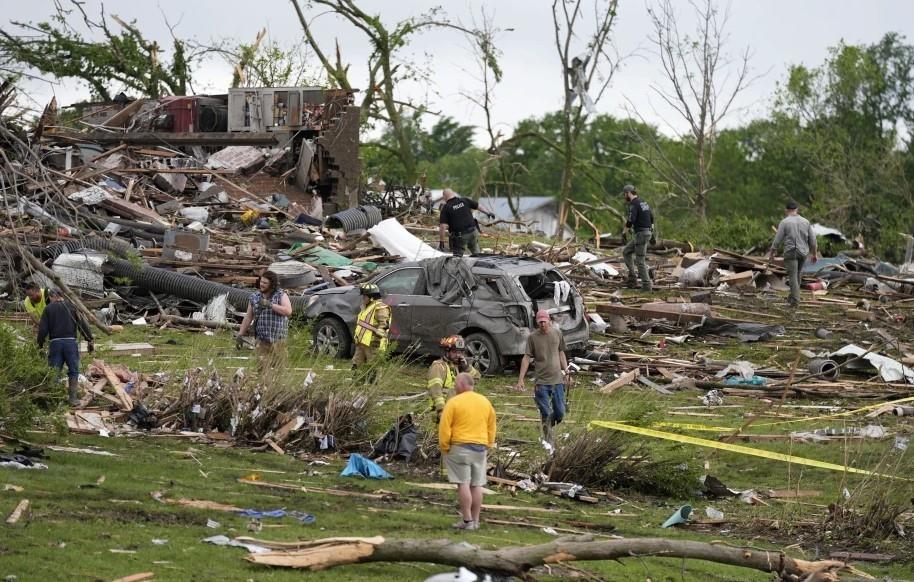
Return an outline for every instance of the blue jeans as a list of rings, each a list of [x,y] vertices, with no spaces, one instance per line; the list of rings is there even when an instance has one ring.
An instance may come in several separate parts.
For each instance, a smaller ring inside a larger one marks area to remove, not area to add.
[[[49,366],[55,369],[58,377],[63,368],[63,364],[66,363],[68,371],[68,378],[78,378],[79,374],[79,349],[76,339],[70,338],[66,339],[54,339],[49,342],[48,361]]]
[[[562,422],[565,414],[565,406],[564,383],[549,385],[535,385],[534,398],[543,422],[549,421],[552,426]]]

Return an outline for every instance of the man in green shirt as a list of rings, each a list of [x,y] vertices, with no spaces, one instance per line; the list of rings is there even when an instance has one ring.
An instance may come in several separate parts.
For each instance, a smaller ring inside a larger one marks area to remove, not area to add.
[[[565,352],[566,348],[563,336],[560,330],[552,325],[549,314],[544,308],[536,313],[537,329],[529,334],[526,352],[521,363],[517,389],[524,390],[524,378],[532,358],[535,363],[535,383],[534,398],[541,415],[543,435],[551,445],[554,440],[554,426],[562,421],[566,410],[564,379],[568,366]]]

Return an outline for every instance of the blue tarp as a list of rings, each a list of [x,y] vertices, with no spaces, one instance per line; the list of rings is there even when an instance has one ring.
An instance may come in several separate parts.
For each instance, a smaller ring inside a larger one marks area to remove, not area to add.
[[[378,479],[388,479],[394,477],[376,463],[358,454],[352,454],[346,467],[342,472],[340,476],[360,476],[365,478]]]
[[[263,511],[252,509],[239,510],[238,515],[241,516],[259,519],[268,518],[280,518],[288,516],[296,519],[305,524],[315,523],[316,519],[314,515],[295,510],[288,511],[283,508],[282,509]]]

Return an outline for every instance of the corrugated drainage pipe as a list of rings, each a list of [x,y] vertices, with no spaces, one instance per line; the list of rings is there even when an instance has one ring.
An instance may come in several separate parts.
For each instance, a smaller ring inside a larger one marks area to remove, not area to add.
[[[54,243],[50,245],[44,250],[44,254],[49,255],[51,259],[55,259],[62,254],[75,252],[81,249],[90,249],[103,252],[110,252],[125,259],[133,255],[138,255],[138,250],[127,243],[116,240],[99,237],[87,237],[80,239],[76,239]]]
[[[378,224],[383,218],[381,211],[377,207],[365,205],[346,210],[329,216],[326,220],[326,226],[330,228],[340,228],[347,232],[366,229],[370,228]]]
[[[810,373],[818,375],[822,378],[830,380],[834,380],[838,378],[839,372],[838,364],[833,360],[822,358],[814,358],[808,362],[808,369]]]
[[[201,303],[205,303],[218,295],[226,294],[229,303],[238,310],[243,311],[247,309],[250,297],[254,290],[237,288],[204,280],[197,277],[163,269],[142,265],[138,266],[128,260],[112,259],[107,262],[116,276],[129,278],[136,286],[155,293],[162,293]],[[305,309],[308,298],[289,296],[294,311],[301,311]]]
[[[158,268],[121,259],[109,259],[107,263],[115,276],[127,277],[137,286],[148,291],[173,295],[187,300],[204,303],[222,294],[228,295],[228,301],[236,310],[246,311],[253,289],[242,289],[208,281],[194,276]],[[83,248],[113,253],[126,258],[137,251],[129,245],[115,240],[98,237],[87,237],[86,239],[61,242],[49,246],[47,250],[53,259],[64,253],[74,252]],[[301,312],[305,309],[308,297],[290,296],[293,310]]]

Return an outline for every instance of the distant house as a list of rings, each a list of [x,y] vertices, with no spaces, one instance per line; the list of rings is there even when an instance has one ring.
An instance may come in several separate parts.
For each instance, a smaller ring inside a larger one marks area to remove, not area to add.
[[[518,211],[517,218],[512,214],[507,198],[497,197],[488,197],[480,198],[479,202],[495,214],[497,220],[516,221],[529,224],[529,229],[521,224],[498,224],[498,228],[510,229],[515,232],[528,232],[541,233],[551,237],[555,234],[558,222],[558,205],[556,199],[550,196],[527,196],[513,199]],[[567,239],[573,237],[573,231],[565,224],[562,233],[562,238]]]

